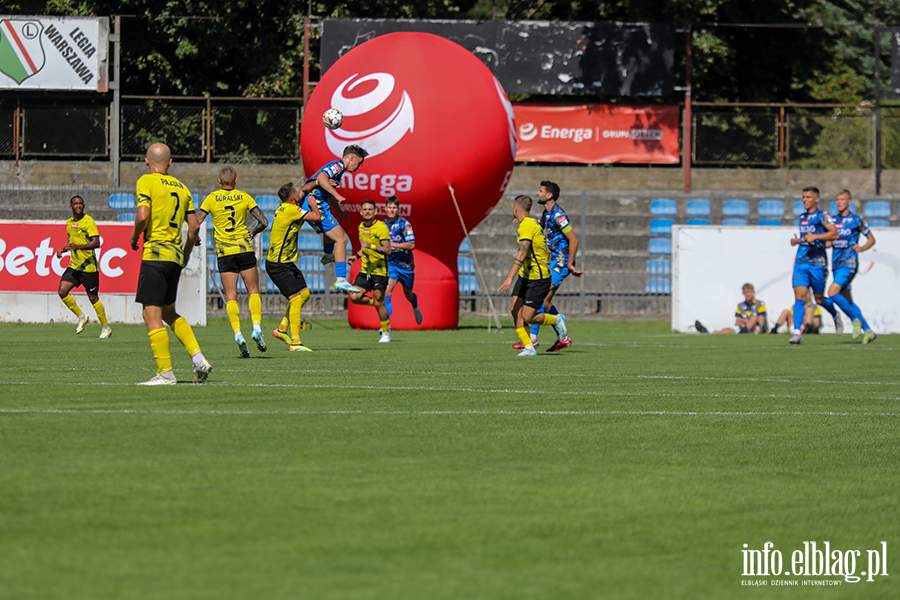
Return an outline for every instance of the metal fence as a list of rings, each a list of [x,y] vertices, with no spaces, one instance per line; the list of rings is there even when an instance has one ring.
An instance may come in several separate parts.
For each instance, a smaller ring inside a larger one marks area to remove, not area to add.
[[[175,158],[184,161],[246,163],[273,162],[296,162],[300,155],[301,103],[296,99],[199,98],[171,98],[124,96],[121,105],[120,157],[124,159],[142,159],[149,143],[161,141],[169,145]],[[110,105],[93,100],[76,101],[69,97],[57,100],[39,97],[0,98],[0,156],[19,158],[77,158],[110,159]]]
[[[871,168],[874,161],[875,111],[868,105],[711,104],[693,103],[691,163],[698,166],[747,166],[763,168]],[[151,141],[167,142],[177,160],[198,162],[261,163],[296,162],[300,155],[301,100],[297,99],[122,97],[120,153],[122,159],[141,159]],[[110,104],[88,99],[0,96],[0,156],[17,158],[75,158],[110,159]],[[883,168],[900,168],[900,106],[882,107]]]
[[[780,168],[871,169],[874,162],[875,114],[871,105],[846,105],[726,104],[695,103],[692,116],[692,164],[700,166],[746,166]],[[882,164],[884,168],[900,168],[900,107],[889,106],[882,109],[882,131],[883,137]]]

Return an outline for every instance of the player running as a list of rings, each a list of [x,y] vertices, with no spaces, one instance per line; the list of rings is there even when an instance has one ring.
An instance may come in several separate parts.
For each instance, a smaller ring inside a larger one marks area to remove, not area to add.
[[[869,326],[858,306],[853,303],[851,292],[851,284],[858,271],[858,253],[868,250],[875,244],[875,238],[869,229],[867,221],[862,217],[849,211],[852,201],[850,190],[842,190],[836,197],[838,213],[834,218],[839,237],[832,242],[832,258],[833,280],[829,288],[826,303],[833,302],[850,318],[853,325],[853,339],[858,339],[862,334],[862,343],[866,344],[876,339],[876,335]],[[862,246],[858,244],[860,235],[866,236],[867,242]]]
[[[575,268],[576,257],[578,248],[578,240],[571,226],[566,213],[557,202],[560,192],[559,185],[551,181],[542,181],[539,190],[536,195],[538,204],[545,207],[539,222],[544,231],[547,248],[550,254],[550,270],[551,284],[548,292],[537,312],[553,315],[560,314],[551,301],[561,284],[570,273],[576,277],[581,277],[584,273]],[[547,352],[556,352],[572,345],[571,339],[566,335],[557,340]],[[535,348],[539,345],[538,338],[539,324],[531,324],[530,337]],[[512,345],[516,349],[524,348],[523,342]]]
[[[198,214],[201,226],[208,214],[212,216],[218,267],[226,299],[226,311],[242,358],[249,358],[250,354],[240,326],[240,313],[237,298],[238,276],[243,280],[249,295],[249,306],[253,329],[251,337],[260,352],[266,352],[267,348],[261,330],[261,300],[259,292],[259,277],[256,257],[252,245],[252,238],[267,228],[268,221],[254,199],[244,192],[236,189],[236,170],[229,166],[220,170],[218,180],[221,189],[208,195],[201,204]],[[258,221],[252,232],[247,230],[246,217],[248,212]]]
[[[84,213],[85,203],[81,196],[77,195],[70,198],[70,206],[73,216],[66,221],[67,244],[57,251],[56,255],[59,259],[64,252],[70,252],[70,262],[60,279],[58,293],[63,303],[77,316],[76,334],[80,334],[89,322],[88,316],[83,313],[70,293],[72,289],[83,286],[101,325],[100,339],[105,339],[111,336],[111,329],[108,323],[104,307],[99,298],[99,266],[94,250],[100,247],[99,231],[92,217]]]
[[[358,145],[350,145],[344,148],[342,158],[328,163],[306,180],[304,186],[315,182],[317,186],[303,201],[303,210],[310,210],[311,201],[316,203],[321,214],[321,222],[310,223],[316,232],[323,235],[323,265],[334,261],[336,278],[335,289],[355,293],[360,292],[346,280],[347,274],[346,252],[347,238],[345,232],[332,214],[333,208],[343,220],[350,220],[341,207],[346,198],[334,188],[340,184],[344,172],[353,173],[361,167],[368,152]]]
[[[806,300],[810,287],[814,293],[817,303],[828,309],[824,302],[825,283],[827,271],[826,241],[834,240],[840,237],[830,215],[818,209],[819,191],[817,187],[805,187],[802,194],[802,201],[806,211],[799,218],[800,237],[793,237],[790,242],[792,246],[798,246],[792,279],[792,285],[795,296],[793,315],[793,334],[789,341],[790,344],[800,344],[802,340],[802,326]],[[841,333],[843,328],[837,327],[841,320],[832,306],[831,311],[835,318],[836,329]]]
[[[417,325],[422,323],[422,314],[418,305],[417,296],[413,291],[415,276],[414,271],[415,265],[412,251],[415,246],[415,237],[412,226],[409,221],[399,215],[399,200],[396,195],[386,199],[385,208],[387,219],[383,222],[387,225],[390,235],[391,252],[388,256],[389,275],[385,299],[385,305],[389,318],[392,313],[391,295],[395,287],[399,281],[407,299],[412,306]]]
[[[362,258],[362,266],[353,284],[361,291],[350,294],[349,298],[353,303],[375,307],[381,324],[381,335],[378,343],[392,342],[389,316],[386,309],[384,295],[388,285],[388,257],[391,253],[390,233],[386,224],[377,219],[376,206],[374,200],[366,199],[361,204],[360,213],[363,221],[359,226],[359,237],[361,249],[350,261]],[[373,293],[371,298],[363,294],[370,291]]]

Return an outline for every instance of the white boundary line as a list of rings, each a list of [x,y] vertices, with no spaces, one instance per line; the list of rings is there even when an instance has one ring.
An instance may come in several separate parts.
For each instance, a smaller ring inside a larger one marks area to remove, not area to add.
[[[185,415],[234,416],[319,415],[378,415],[464,416],[474,415],[495,416],[687,416],[732,417],[809,416],[854,417],[900,417],[900,413],[886,413],[870,412],[862,413],[821,411],[809,412],[796,411],[778,412],[678,411],[550,411],[546,410],[530,411],[512,411],[506,410],[488,411],[472,410],[450,411],[408,411],[400,410],[388,411],[342,410],[302,411],[298,410],[248,411],[199,410],[81,409],[0,409],[0,414],[107,414],[136,415]]]

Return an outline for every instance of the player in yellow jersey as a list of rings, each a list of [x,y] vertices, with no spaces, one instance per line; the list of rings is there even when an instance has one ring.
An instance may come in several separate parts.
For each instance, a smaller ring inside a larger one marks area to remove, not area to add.
[[[252,238],[268,227],[268,222],[262,211],[251,196],[235,188],[237,178],[235,169],[229,166],[220,170],[218,180],[221,189],[208,195],[199,208],[199,221],[201,226],[207,215],[211,215],[214,231],[218,268],[225,294],[227,314],[242,357],[249,358],[250,354],[241,330],[237,292],[238,276],[243,280],[249,295],[249,306],[253,329],[251,336],[259,351],[266,352],[267,348],[261,330],[261,301],[259,293],[259,277],[256,258],[252,246]],[[247,231],[246,218],[248,211],[258,222],[252,231]]]
[[[143,233],[143,253],[135,301],[143,305],[143,319],[147,327],[152,349],[158,368],[156,376],[140,385],[174,385],[176,381],[172,368],[168,336],[164,324],[168,324],[191,356],[194,369],[194,383],[204,383],[213,368],[203,355],[190,326],[175,310],[178,283],[182,270],[186,266],[199,235],[199,222],[196,216],[191,193],[185,185],[167,172],[172,162],[170,150],[164,143],[154,143],[148,148],[145,161],[150,173],[140,177],[137,183],[137,211],[130,243],[133,250],[138,250],[139,239]],[[186,220],[188,227],[187,239],[182,242],[182,226]]]
[[[318,223],[322,218],[316,203],[310,203],[308,212],[300,206],[304,192],[296,188],[291,182],[282,186],[277,193],[281,203],[275,214],[270,235],[270,245],[265,264],[267,276],[287,299],[289,303],[281,323],[272,335],[289,344],[290,351],[310,351],[311,349],[303,345],[299,336],[301,321],[301,309],[311,296],[302,273],[296,265],[298,253],[298,235],[304,222]]]
[[[513,278],[518,272],[518,280],[513,291],[513,301],[511,313],[515,323],[516,331],[524,347],[518,356],[533,356],[537,353],[529,334],[528,326],[533,324],[553,326],[559,338],[563,339],[567,334],[565,318],[562,314],[554,315],[536,312],[542,305],[550,289],[551,281],[548,253],[544,233],[537,221],[529,216],[533,201],[529,196],[520,195],[515,198],[513,205],[513,222],[519,223],[517,231],[518,250],[509,273],[498,291],[505,294],[509,293]]]
[[[66,221],[67,243],[55,253],[58,258],[65,252],[70,252],[70,263],[60,279],[58,293],[62,301],[77,316],[76,334],[81,334],[90,319],[83,313],[70,293],[72,289],[82,285],[94,308],[101,326],[100,338],[105,339],[111,336],[111,329],[106,318],[105,309],[99,298],[99,266],[94,250],[100,246],[99,232],[93,218],[84,213],[85,204],[82,196],[76,195],[69,200],[73,216]]]
[[[388,257],[391,252],[390,232],[386,224],[376,218],[377,210],[374,200],[366,199],[361,202],[360,215],[364,220],[359,226],[360,252],[349,259],[349,265],[361,258],[362,262],[361,270],[352,285],[361,291],[349,293],[349,299],[356,304],[374,306],[377,311],[381,326],[380,343],[391,342],[390,320],[385,304],[385,294],[389,280]],[[372,298],[365,296],[368,291],[372,291]]]

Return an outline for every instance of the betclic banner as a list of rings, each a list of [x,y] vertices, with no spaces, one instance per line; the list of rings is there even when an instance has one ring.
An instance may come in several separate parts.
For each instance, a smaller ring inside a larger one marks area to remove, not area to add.
[[[1,15],[0,20],[0,90],[76,90],[106,92],[108,88],[108,67],[109,21],[108,17],[96,18],[40,16],[19,16]]]
[[[516,162],[558,162],[592,164],[627,163],[650,164],[676,164],[680,163],[678,134],[680,115],[678,106],[570,105],[556,106],[517,104],[514,109],[518,138]]]
[[[56,292],[59,286],[59,280],[69,263],[69,253],[57,259],[56,252],[68,242],[65,222],[42,222],[0,221],[0,292]],[[100,294],[135,294],[142,253],[130,249],[130,236],[133,229],[133,223],[97,222],[102,245],[94,251],[98,259],[100,271]],[[75,292],[84,292],[81,287]]]

